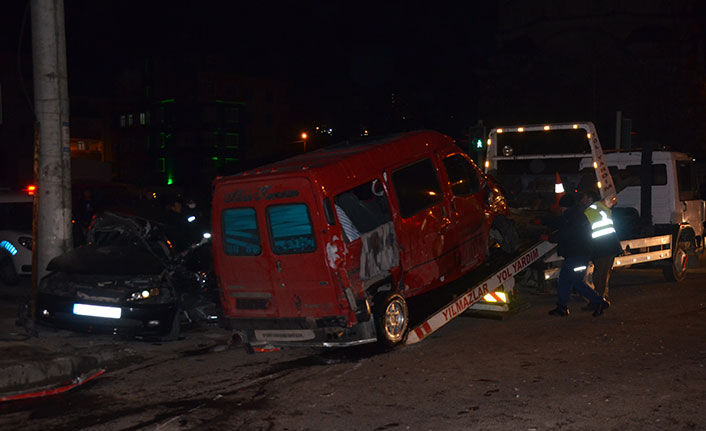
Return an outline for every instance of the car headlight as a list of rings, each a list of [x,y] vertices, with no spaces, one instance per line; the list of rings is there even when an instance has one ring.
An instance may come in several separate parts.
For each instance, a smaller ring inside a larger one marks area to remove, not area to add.
[[[152,288],[150,289],[145,289],[138,291],[133,292],[128,296],[127,301],[138,301],[156,297],[160,295],[160,288]]]
[[[23,236],[18,238],[19,243],[25,248],[31,251],[32,249],[32,239],[31,237],[27,237]]]

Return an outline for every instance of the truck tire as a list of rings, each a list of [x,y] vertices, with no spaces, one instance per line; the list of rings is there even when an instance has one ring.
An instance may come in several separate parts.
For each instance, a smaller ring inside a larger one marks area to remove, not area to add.
[[[687,260],[688,258],[686,250],[688,247],[688,242],[680,241],[676,241],[669,264],[663,267],[663,272],[664,276],[667,281],[676,282],[683,280],[687,271]]]
[[[12,261],[9,257],[1,260],[0,263],[0,281],[4,284],[9,286],[13,286],[19,284],[19,277],[16,272]]]
[[[392,348],[404,342],[407,338],[409,326],[409,314],[407,304],[403,296],[395,292],[383,292],[376,298],[374,306],[374,315],[376,331],[379,344],[386,348]]]

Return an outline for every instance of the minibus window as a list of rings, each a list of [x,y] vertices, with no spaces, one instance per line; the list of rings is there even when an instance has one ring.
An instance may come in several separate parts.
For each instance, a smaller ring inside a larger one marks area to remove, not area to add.
[[[271,237],[272,249],[274,253],[279,255],[311,252],[316,249],[316,245],[311,220],[307,206],[304,204],[288,204],[282,205],[271,206],[267,208],[267,214]]]
[[[421,161],[393,172],[392,177],[398,200],[402,217],[407,218],[439,202],[443,199],[442,193],[437,176],[432,163],[431,159],[425,159]]]
[[[354,241],[363,233],[371,232],[383,224],[392,220],[387,198],[378,178],[360,185],[336,196],[334,201],[338,217],[345,235],[346,242]]]
[[[450,183],[452,192],[456,196],[467,196],[477,192],[480,188],[480,185],[477,173],[470,164],[469,161],[459,154],[455,154],[444,159],[444,163]]]
[[[225,209],[222,214],[224,238],[224,247],[227,255],[236,256],[252,256],[261,254],[261,247],[254,208]]]
[[[324,212],[328,225],[331,226],[335,225],[335,220],[333,215],[333,211],[330,200],[327,196],[323,201],[323,206]]]

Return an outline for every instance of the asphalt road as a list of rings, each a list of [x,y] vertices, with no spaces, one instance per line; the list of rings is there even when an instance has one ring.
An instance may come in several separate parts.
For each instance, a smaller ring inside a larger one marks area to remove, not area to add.
[[[277,352],[250,354],[244,348],[226,344],[201,350],[178,342],[149,348],[150,355],[138,363],[118,364],[100,378],[63,395],[0,405],[0,429],[34,430],[540,430],[706,430],[706,270],[697,267],[681,283],[665,283],[659,270],[623,270],[614,275],[611,287],[612,306],[598,319],[579,309],[582,302],[574,296],[569,317],[547,316],[556,298],[521,289],[529,307],[502,320],[458,317],[424,342],[382,353],[369,346],[336,350],[290,349]],[[209,334],[196,331],[185,334],[192,341]]]

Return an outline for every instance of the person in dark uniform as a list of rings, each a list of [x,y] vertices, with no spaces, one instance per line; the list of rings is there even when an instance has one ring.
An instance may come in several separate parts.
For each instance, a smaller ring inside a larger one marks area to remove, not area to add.
[[[186,249],[191,243],[191,239],[189,234],[190,228],[186,215],[183,211],[183,205],[180,200],[171,200],[166,206],[166,235],[171,245],[176,252],[180,252]]]
[[[557,307],[548,312],[552,316],[569,316],[568,302],[573,287],[590,301],[594,317],[600,316],[609,304],[589,286],[584,281],[585,273],[590,259],[592,242],[591,237],[591,227],[584,213],[583,208],[573,195],[566,194],[560,199],[559,204],[562,214],[558,231],[550,236],[549,240],[558,244],[556,253],[564,258],[560,271],[557,290]]]

